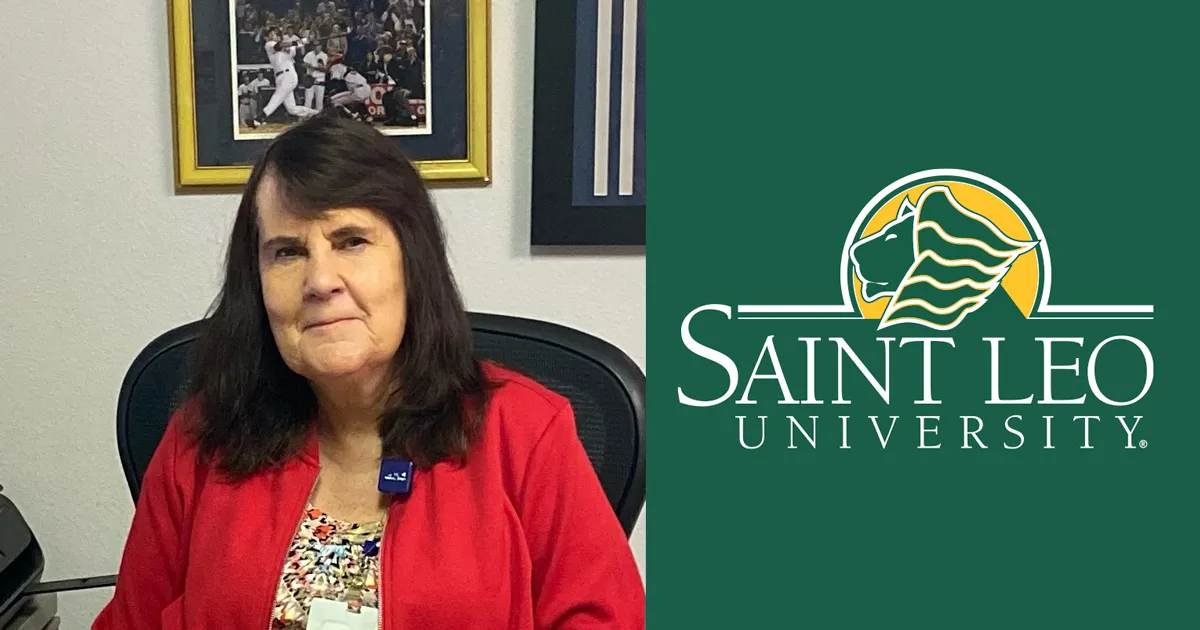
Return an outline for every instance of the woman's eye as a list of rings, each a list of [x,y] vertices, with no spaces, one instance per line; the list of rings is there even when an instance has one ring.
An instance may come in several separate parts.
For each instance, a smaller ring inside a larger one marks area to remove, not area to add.
[[[343,245],[347,248],[354,248],[359,247],[368,243],[367,239],[360,237],[350,237],[344,241]]]
[[[277,250],[275,257],[278,260],[284,259],[292,257],[299,255],[299,251],[298,248],[290,247],[285,247]]]

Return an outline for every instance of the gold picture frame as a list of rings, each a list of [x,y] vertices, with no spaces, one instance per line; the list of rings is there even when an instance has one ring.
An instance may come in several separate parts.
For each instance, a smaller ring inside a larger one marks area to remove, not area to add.
[[[174,142],[175,186],[177,192],[199,192],[240,187],[246,183],[253,164],[205,166],[199,160],[197,135],[193,9],[196,2],[228,2],[228,0],[167,0],[171,60],[170,69]],[[491,182],[491,152],[490,19],[489,0],[456,0],[466,8],[466,48],[465,159],[413,159],[424,178],[432,185],[485,185]]]

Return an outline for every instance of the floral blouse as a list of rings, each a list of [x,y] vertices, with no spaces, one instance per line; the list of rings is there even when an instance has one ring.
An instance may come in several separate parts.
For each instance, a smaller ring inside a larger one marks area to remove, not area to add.
[[[351,607],[369,606],[378,609],[378,593],[379,547],[383,530],[383,522],[352,523],[335,520],[310,504],[289,549],[277,591],[272,617],[272,630],[304,630],[310,603],[314,597],[344,602]]]

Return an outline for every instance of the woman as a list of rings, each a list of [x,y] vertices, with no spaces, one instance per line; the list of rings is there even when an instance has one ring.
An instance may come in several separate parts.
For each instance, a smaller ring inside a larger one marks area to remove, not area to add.
[[[311,628],[450,629],[639,628],[644,626],[644,592],[630,549],[575,432],[573,413],[565,398],[516,373],[474,359],[469,326],[448,264],[438,217],[417,172],[388,139],[364,124],[322,115],[294,127],[274,140],[251,175],[234,223],[222,290],[199,348],[193,395],[175,414],[146,472],[113,598],[94,623],[94,630],[193,629],[253,630]]]

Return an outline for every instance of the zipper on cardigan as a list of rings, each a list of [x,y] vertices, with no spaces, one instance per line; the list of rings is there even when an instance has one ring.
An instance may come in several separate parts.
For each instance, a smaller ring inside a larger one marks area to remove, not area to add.
[[[377,581],[378,598],[378,607],[377,622],[378,630],[383,630],[383,625],[384,603],[385,598],[383,577],[385,560],[385,554],[383,544],[386,537],[392,502],[389,500],[388,510],[383,517],[383,527],[381,532],[378,550],[379,556],[379,573]]]
[[[305,498],[304,503],[301,507],[301,514],[296,523],[295,527],[284,548],[282,561],[279,572],[272,583],[271,593],[268,608],[268,621],[266,626],[267,630],[272,630],[273,625],[273,613],[278,586],[282,573],[286,569],[288,552],[305,519],[304,508],[306,508],[314,493],[321,477],[319,469],[317,474],[308,493]]]

